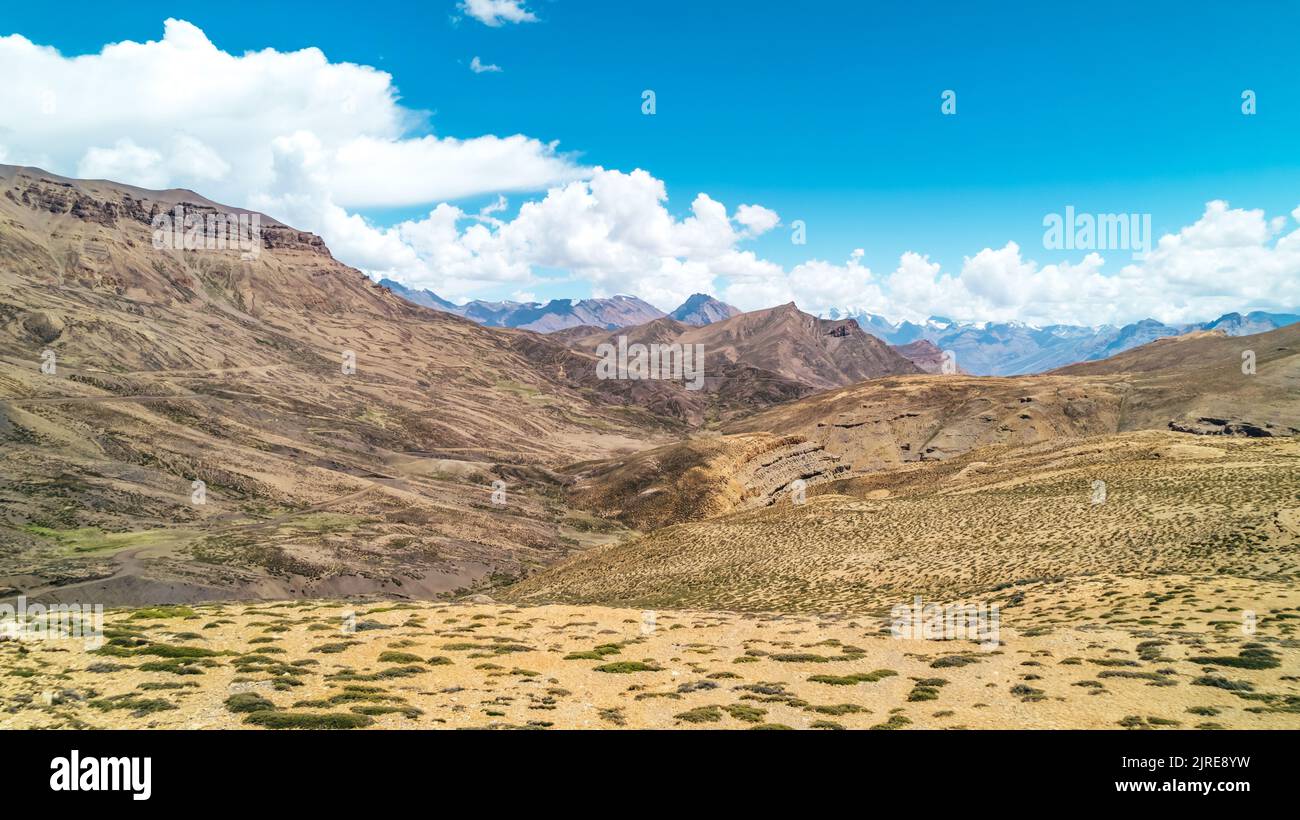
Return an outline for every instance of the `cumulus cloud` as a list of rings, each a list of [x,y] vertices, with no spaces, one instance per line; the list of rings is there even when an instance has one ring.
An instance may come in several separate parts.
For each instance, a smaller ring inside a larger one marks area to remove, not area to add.
[[[398,236],[421,257],[426,271],[393,269],[397,275],[411,277],[409,283],[457,295],[488,283],[531,281],[537,269],[562,270],[587,283],[596,296],[630,292],[662,307],[674,307],[695,291],[716,291],[718,277],[779,276],[782,269],[735,248],[748,228],[722,204],[701,193],[693,200],[689,214],[679,218],[668,211],[665,184],[640,168],[629,173],[596,168],[590,178],[551,188],[542,199],[524,202],[513,219],[505,221],[486,215],[502,208],[500,201],[472,216],[449,206],[439,206],[423,219],[404,222],[394,228]]]
[[[737,208],[736,221],[745,227],[748,234],[752,236],[758,236],[771,230],[779,224],[779,217],[776,212],[760,205],[754,205],[742,204]]]
[[[458,8],[467,15],[491,27],[498,27],[506,23],[536,22],[537,18],[533,13],[525,8],[523,0],[465,0],[458,4]]]
[[[1121,324],[1149,317],[1171,324],[1210,319],[1231,311],[1290,310],[1300,306],[1300,229],[1282,217],[1269,218],[1260,210],[1233,209],[1224,201],[1211,201],[1198,220],[1174,233],[1164,235],[1145,258],[1108,271],[1104,256],[1094,251],[1077,260],[1043,265],[1028,257],[1015,241],[966,256],[957,272],[946,272],[926,255],[910,251],[902,255],[894,271],[879,276],[863,265],[858,250],[843,265],[813,260],[772,276],[760,284],[738,283],[725,292],[739,307],[756,307],[789,297],[809,312],[860,310],[899,320],[921,321],[933,314],[963,321],[1023,321],[1035,324]],[[1299,207],[1290,216],[1300,223]]]
[[[471,71],[476,74],[485,73],[499,73],[504,70],[498,65],[494,64],[483,64],[479,56],[474,56],[471,61],[470,66]]]
[[[111,43],[95,54],[69,58],[18,35],[0,37],[0,61],[7,79],[0,87],[0,105],[10,126],[0,130],[0,147],[9,162],[34,165],[68,175],[109,178],[146,187],[193,186],[214,199],[240,203],[257,194],[289,194],[272,149],[275,140],[300,133],[312,137],[311,172],[326,180],[336,202],[345,207],[406,206],[500,191],[533,191],[583,176],[587,172],[553,143],[521,135],[456,138],[427,135],[426,114],[403,107],[391,75],[367,66],[332,62],[316,47],[287,53],[269,49],[236,55],[220,50],[194,24],[169,18],[161,41]]]

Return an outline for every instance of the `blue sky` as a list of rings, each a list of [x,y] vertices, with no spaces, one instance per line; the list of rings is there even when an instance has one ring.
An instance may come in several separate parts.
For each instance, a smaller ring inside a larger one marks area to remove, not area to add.
[[[423,129],[439,137],[522,134],[557,147],[583,166],[647,171],[667,186],[669,212],[682,218],[699,191],[733,209],[741,203],[759,203],[779,214],[783,225],[747,242],[743,248],[788,269],[812,257],[840,264],[858,247],[872,271],[891,272],[905,251],[922,253],[955,275],[967,256],[1014,241],[1038,264],[1077,261],[1080,254],[1042,248],[1042,217],[1072,204],[1081,211],[1150,213],[1157,236],[1193,224],[1213,199],[1283,217],[1300,203],[1300,92],[1295,59],[1300,33],[1300,4],[1091,3],[1074,10],[1039,4],[902,3],[604,2],[537,0],[524,4],[538,20],[489,27],[457,10],[454,0],[406,3],[272,3],[243,13],[235,3],[170,3],[165,14],[195,24],[222,51],[321,49],[331,63],[354,62],[390,73],[405,108],[429,113]],[[158,40],[164,15],[149,6],[69,2],[54,11],[31,4],[8,8],[0,29],[70,54],[96,54],[107,42]],[[433,202],[352,209],[380,226],[426,215]],[[549,285],[543,278],[522,288],[541,297],[588,294],[592,287],[580,277]],[[507,297],[519,283],[486,284],[475,296]],[[807,223],[807,245],[792,245],[788,225],[797,218]],[[957,92],[957,115],[940,114],[940,92]],[[495,199],[492,191],[457,201],[467,212]],[[658,95],[655,117],[640,113],[642,89]],[[1241,114],[1242,89],[1257,93],[1258,114]],[[475,74],[467,67],[475,56],[502,71]],[[509,191],[507,216],[534,193]]]

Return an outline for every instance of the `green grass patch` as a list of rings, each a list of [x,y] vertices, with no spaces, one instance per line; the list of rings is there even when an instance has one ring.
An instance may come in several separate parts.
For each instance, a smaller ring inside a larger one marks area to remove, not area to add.
[[[94,527],[77,529],[59,530],[28,524],[22,529],[31,534],[52,541],[68,552],[77,554],[111,552],[140,547],[180,546],[192,540],[198,533],[191,530],[174,530],[162,529],[133,532],[106,532]]]

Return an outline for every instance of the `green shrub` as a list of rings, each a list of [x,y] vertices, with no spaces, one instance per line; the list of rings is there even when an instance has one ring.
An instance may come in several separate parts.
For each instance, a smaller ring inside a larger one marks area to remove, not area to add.
[[[373,718],[355,713],[295,713],[269,710],[250,713],[244,719],[243,723],[271,729],[347,729],[362,728],[373,724]]]
[[[232,713],[245,713],[277,709],[275,704],[268,699],[259,694],[251,692],[233,694],[224,701],[226,708]]]

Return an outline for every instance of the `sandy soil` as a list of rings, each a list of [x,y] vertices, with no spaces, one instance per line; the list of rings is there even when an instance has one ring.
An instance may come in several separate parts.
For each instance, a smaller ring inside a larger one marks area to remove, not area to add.
[[[562,606],[516,607],[499,604],[350,604],[315,600],[255,606],[203,606],[170,611],[126,610],[109,613],[106,646],[90,652],[80,640],[0,641],[0,728],[111,727],[238,728],[282,721],[345,720],[376,728],[1000,728],[1300,728],[1300,592],[1283,583],[1171,576],[1147,580],[1106,577],[1029,585],[1000,613],[999,646],[981,646],[977,641],[894,637],[889,617],[789,615]]]

